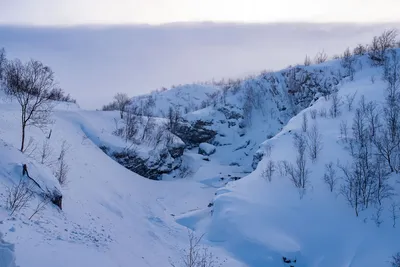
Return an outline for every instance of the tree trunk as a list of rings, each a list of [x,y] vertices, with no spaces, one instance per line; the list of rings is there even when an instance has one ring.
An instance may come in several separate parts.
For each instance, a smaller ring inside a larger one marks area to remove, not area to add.
[[[23,152],[24,152],[25,136],[25,127],[26,127],[25,123],[22,123],[22,133],[21,146],[20,151]]]

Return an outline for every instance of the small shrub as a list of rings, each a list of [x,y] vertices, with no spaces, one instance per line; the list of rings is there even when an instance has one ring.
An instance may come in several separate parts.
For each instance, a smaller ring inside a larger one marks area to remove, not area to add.
[[[333,164],[331,161],[330,163],[325,165],[325,173],[323,178],[324,182],[328,185],[331,192],[333,192],[336,186],[338,179],[337,177],[335,167],[334,169]]]
[[[270,183],[272,180],[272,178],[274,173],[276,169],[275,163],[271,160],[268,160],[266,168],[262,171],[261,176],[265,179],[267,179]]]
[[[189,245],[188,249],[183,250],[180,262],[178,264],[174,263],[170,263],[172,267],[213,267],[218,265],[216,259],[213,254],[209,252],[207,248],[201,246],[200,243],[204,235],[197,237],[191,232],[188,233],[189,239]]]
[[[326,108],[321,108],[319,111],[320,118],[321,117],[326,118],[327,116],[327,112]]]
[[[21,178],[18,183],[9,188],[7,188],[6,207],[7,209],[11,211],[10,216],[14,214],[14,213],[22,210],[28,207],[30,202],[33,198],[33,192],[30,187],[28,181],[27,181],[22,178]]]
[[[317,115],[317,111],[318,110],[314,109],[310,111],[310,115],[312,119],[316,119]]]

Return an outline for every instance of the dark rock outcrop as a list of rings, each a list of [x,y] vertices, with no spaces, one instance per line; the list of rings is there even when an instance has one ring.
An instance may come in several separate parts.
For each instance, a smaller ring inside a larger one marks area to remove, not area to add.
[[[255,170],[257,167],[259,162],[263,159],[264,153],[260,150],[259,150],[253,155],[252,168]]]
[[[175,159],[181,157],[183,155],[185,147],[185,144],[173,144],[168,146],[167,147],[168,151],[171,156]]]
[[[202,143],[209,143],[213,140],[217,133],[217,132],[209,128],[213,123],[201,120],[198,120],[190,124],[188,123],[182,123],[177,126],[174,132],[175,136],[176,135],[190,148],[199,146]]]
[[[144,158],[137,153],[133,150],[126,150],[115,152],[108,152],[111,150],[102,148],[102,150],[120,164],[126,168],[144,177],[154,180],[159,180],[161,175],[171,172],[179,167],[181,163],[181,159],[182,158],[178,157],[174,159],[167,148],[149,155],[148,157]],[[180,152],[174,150],[175,154],[173,155],[177,156]]]

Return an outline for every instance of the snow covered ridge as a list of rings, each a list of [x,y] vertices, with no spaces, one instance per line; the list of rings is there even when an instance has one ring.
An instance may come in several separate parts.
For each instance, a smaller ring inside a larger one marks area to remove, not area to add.
[[[18,102],[0,99],[0,232],[4,234],[3,240],[14,245],[14,250],[7,244],[6,264],[24,267],[38,266],[49,267],[94,266],[99,267],[122,266],[188,266],[179,262],[204,233],[198,248],[206,247],[205,258],[215,260],[214,267],[281,267],[391,266],[392,256],[400,251],[399,234],[399,143],[399,90],[400,51],[388,49],[383,63],[372,67],[369,55],[346,57],[320,65],[291,68],[275,73],[267,73],[232,85],[224,94],[220,93],[204,108],[182,115],[174,108],[169,108],[165,118],[145,115],[141,106],[135,108],[140,114],[131,111],[83,111],[73,104],[59,104],[53,108],[47,129],[27,126],[25,147],[21,153],[17,148],[21,146],[21,108]],[[13,212],[8,203],[8,189],[22,180],[40,193],[39,187],[62,190],[63,210],[51,205],[41,206],[44,198],[37,194],[20,210]],[[23,173],[23,164],[27,164],[30,177],[37,178],[38,186]],[[252,170],[253,154],[257,151],[259,156]],[[154,182],[153,177],[161,173],[162,179]],[[5,243],[0,241],[1,254]]]
[[[363,267],[368,266],[398,266],[400,249],[398,219],[400,215],[400,177],[399,173],[400,139],[400,49],[387,51],[385,65],[377,67],[372,65],[369,57],[359,57],[357,63],[363,67],[337,85],[337,92],[312,101],[311,105],[289,120],[288,124],[275,136],[265,141],[260,149],[261,158],[254,172],[218,190],[212,206],[212,215],[210,219],[189,214],[180,220],[187,226],[199,232],[205,232],[208,240],[223,247],[248,266],[299,266],[303,267],[316,266],[332,267],[343,266]]]
[[[168,129],[172,134],[178,136],[185,144],[186,148],[198,147],[202,143],[209,143],[216,146],[217,158],[229,154],[222,162],[227,165],[239,165],[249,171],[252,164],[253,156],[261,143],[279,132],[292,116],[308,106],[321,96],[327,95],[336,91],[343,79],[349,76],[338,60],[320,65],[292,67],[278,72],[265,72],[256,77],[252,77],[242,80],[231,80],[213,85],[193,85],[181,86],[133,98],[130,106],[125,110],[141,117],[155,117],[162,116],[168,121],[174,121]],[[356,64],[355,71],[360,70],[361,66]]]
[[[182,115],[208,106],[210,97],[220,90],[219,86],[208,84],[188,84],[186,85],[182,85],[176,86],[168,90],[165,88],[153,92],[149,94],[133,97],[130,101],[136,106],[147,106],[151,109],[149,111],[153,116],[160,117],[166,117],[169,109],[171,107],[178,110]]]

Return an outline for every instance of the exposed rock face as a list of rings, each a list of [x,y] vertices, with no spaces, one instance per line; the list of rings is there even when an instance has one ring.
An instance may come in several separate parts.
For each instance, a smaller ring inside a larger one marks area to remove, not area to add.
[[[176,135],[189,147],[197,147],[202,143],[211,142],[214,138],[216,136],[217,132],[207,127],[212,125],[212,122],[209,122],[201,120],[197,120],[191,124],[185,123],[179,124],[177,128],[174,133]]]
[[[62,196],[61,192],[57,191],[59,190],[54,190],[56,191],[53,191],[51,196],[50,197],[51,200],[53,204],[60,208],[61,210],[62,208]]]
[[[109,152],[109,150],[102,146],[102,150],[120,164],[126,168],[144,177],[154,180],[159,180],[162,174],[168,173],[180,167],[181,161],[180,156],[174,159],[167,148],[160,151],[155,151],[146,156],[142,156],[133,150],[125,150],[117,152]],[[175,148],[175,156],[179,155],[178,154],[178,148]],[[184,151],[179,148],[179,151]]]
[[[216,151],[216,147],[213,145],[206,143],[201,143],[199,146],[199,148],[198,153],[202,155],[209,156],[215,153]]]
[[[233,106],[223,107],[218,108],[218,112],[219,111],[225,115],[225,117],[229,120],[236,120],[243,119],[243,115],[240,113],[234,110],[232,110]],[[229,109],[230,108],[232,109]]]
[[[184,144],[171,144],[173,145],[168,145],[167,148],[169,153],[174,159],[178,158],[182,156],[184,152],[185,146]]]
[[[264,155],[264,153],[260,150],[258,150],[253,156],[252,168],[255,170],[257,168],[258,164],[262,159]]]

